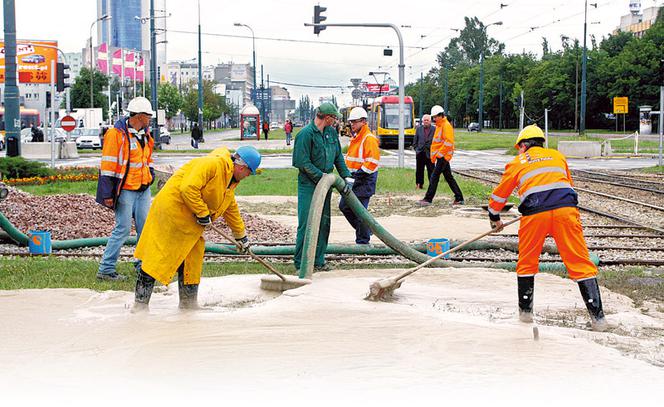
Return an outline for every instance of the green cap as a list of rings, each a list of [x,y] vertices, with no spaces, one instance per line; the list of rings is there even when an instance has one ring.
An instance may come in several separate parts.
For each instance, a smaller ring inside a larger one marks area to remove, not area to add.
[[[327,102],[321,104],[318,109],[319,112],[325,115],[333,115],[337,117],[341,117],[341,115],[338,111],[337,108],[331,103]]]

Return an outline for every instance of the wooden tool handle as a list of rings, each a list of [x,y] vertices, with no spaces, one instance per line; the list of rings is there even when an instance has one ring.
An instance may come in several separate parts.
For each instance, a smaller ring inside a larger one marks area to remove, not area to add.
[[[276,270],[273,266],[263,259],[255,255],[250,249],[246,251],[252,258],[264,266],[270,271],[279,277],[283,281],[287,281],[284,275]],[[238,249],[242,248],[240,244],[231,236],[226,233],[220,228],[210,223],[209,227],[214,231],[221,235],[229,241],[233,243]]]
[[[453,248],[430,259],[425,262],[420,264],[415,267],[404,272],[395,278],[397,282],[418,270],[453,252],[459,250],[469,244],[481,239],[486,236],[490,234],[495,232],[495,229],[491,229],[491,230],[484,233],[473,238],[458,245]],[[517,222],[522,218],[520,216],[516,218],[503,224],[503,228]]]

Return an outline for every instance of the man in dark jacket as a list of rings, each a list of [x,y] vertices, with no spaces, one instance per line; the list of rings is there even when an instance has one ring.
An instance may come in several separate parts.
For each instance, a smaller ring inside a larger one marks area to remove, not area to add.
[[[191,132],[191,139],[192,137],[191,144],[193,148],[198,149],[198,143],[201,141],[202,137],[202,132],[198,125],[198,123],[194,123]]]
[[[434,134],[435,128],[431,126],[431,115],[425,114],[422,118],[422,124],[417,127],[413,142],[413,146],[416,153],[416,189],[423,189],[424,179],[424,169],[426,166],[427,174],[427,180],[430,179],[434,166],[430,159],[430,150],[432,139]]]

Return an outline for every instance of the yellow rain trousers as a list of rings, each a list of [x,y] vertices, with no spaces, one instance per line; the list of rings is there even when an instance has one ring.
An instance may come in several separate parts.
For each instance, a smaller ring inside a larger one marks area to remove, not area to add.
[[[196,218],[210,215],[213,221],[222,215],[236,238],[245,237],[245,226],[235,199],[234,190],[237,184],[230,185],[234,167],[229,150],[220,147],[206,156],[193,159],[176,171],[153,201],[134,256],[142,261],[141,269],[164,285],[170,284],[179,267],[184,261],[184,284],[199,284],[201,276],[205,245],[203,237],[204,227],[196,223]]]

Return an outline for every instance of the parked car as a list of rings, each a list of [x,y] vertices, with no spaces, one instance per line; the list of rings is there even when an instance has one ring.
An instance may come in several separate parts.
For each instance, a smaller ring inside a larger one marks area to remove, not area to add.
[[[81,136],[77,137],[76,142],[77,149],[102,149],[102,144],[101,140],[99,136],[99,130],[92,131],[96,129],[88,129],[88,132]]]
[[[0,151],[4,150],[5,148],[5,135],[4,133],[0,133]]]
[[[69,141],[76,141],[79,137],[84,136],[99,136],[100,132],[100,129],[96,128],[76,128],[70,132],[69,133]]]
[[[159,140],[161,144],[165,144],[170,145],[171,139],[171,135],[169,130],[164,126],[160,126],[159,129],[159,134],[160,140]]]
[[[45,141],[50,142],[51,140],[51,135],[54,134],[55,139],[55,142],[61,142],[68,141],[68,139],[67,132],[60,128],[55,128],[53,129],[49,128],[44,131],[45,135]]]
[[[475,122],[471,122],[468,126],[468,131],[471,132],[473,131],[478,132],[480,131],[479,123]]]
[[[270,129],[273,130],[278,129],[280,128],[279,123],[275,122],[271,122],[270,125]]]

